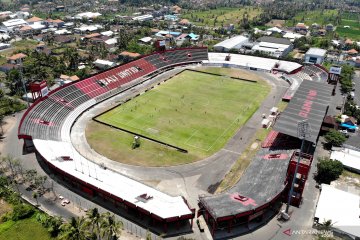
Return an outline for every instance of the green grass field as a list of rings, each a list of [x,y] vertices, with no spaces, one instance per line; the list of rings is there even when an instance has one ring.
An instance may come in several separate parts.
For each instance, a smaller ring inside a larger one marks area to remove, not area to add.
[[[28,219],[20,220],[16,222],[10,220],[4,223],[0,224],[0,240],[48,240],[52,239],[46,229],[42,227],[40,223],[36,221],[35,217],[33,217]]]
[[[181,15],[181,17],[187,19],[194,24],[200,26],[205,26],[218,27],[222,25],[226,26],[228,24],[232,24],[237,25],[243,18],[245,13],[249,14],[248,15],[248,19],[252,19],[256,16],[260,15],[262,12],[261,8],[248,7],[242,8],[229,8],[224,7],[215,9],[207,10],[190,10],[184,14]],[[215,20],[216,16],[217,18],[216,23]]]
[[[115,160],[133,164],[156,166],[182,164],[201,159],[219,151],[229,139],[252,115],[258,108],[269,92],[269,87],[263,80],[255,83],[231,79],[227,77],[217,76],[201,73],[186,71],[159,86],[124,104],[98,117],[97,120],[161,141],[186,149],[190,152],[185,154],[159,144],[142,139],[140,149],[131,150],[133,135],[125,133],[97,123],[91,123],[86,130],[86,134],[90,146],[100,153]]]
[[[311,24],[316,23],[320,25],[325,25],[331,23],[331,24],[335,24],[335,20],[337,15],[338,15],[338,10],[322,10],[324,11],[318,10],[314,10],[316,11],[311,11],[301,12],[296,15],[292,20],[287,20],[286,23],[287,26],[293,26],[300,22],[302,22],[309,26],[311,26]]]
[[[359,41],[360,39],[360,18],[357,14],[353,13],[343,13],[341,17],[341,23],[337,27],[336,31],[339,35],[341,37],[348,38]],[[350,26],[350,28],[344,28],[344,26]]]

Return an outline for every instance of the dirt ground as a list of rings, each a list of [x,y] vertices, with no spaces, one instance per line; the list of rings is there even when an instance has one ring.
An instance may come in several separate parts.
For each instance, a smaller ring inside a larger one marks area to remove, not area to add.
[[[9,130],[10,130],[15,126],[16,122],[16,118],[12,116],[9,116],[5,117],[2,127],[1,129],[0,127],[0,131],[3,131],[3,135],[1,139],[0,137],[0,153],[4,152],[3,151],[4,141],[6,139],[6,135]]]

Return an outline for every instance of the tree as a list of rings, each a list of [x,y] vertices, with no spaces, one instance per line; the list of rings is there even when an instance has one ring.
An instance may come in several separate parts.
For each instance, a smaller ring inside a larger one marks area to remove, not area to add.
[[[39,205],[38,202],[38,197],[39,197],[37,193],[35,191],[34,193],[33,191],[32,196],[36,201],[37,205]]]
[[[118,234],[119,234],[122,227],[122,222],[118,221],[115,219],[115,215],[108,212],[101,214],[101,220],[100,227],[101,231],[100,233],[101,239],[114,240],[118,239]]]
[[[319,161],[317,165],[317,173],[315,177],[315,179],[318,183],[322,183],[329,184],[333,181],[335,180],[342,174],[343,170],[343,166],[341,162],[337,160],[332,160],[326,157],[322,158],[319,158]]]
[[[327,143],[330,146],[341,146],[346,140],[346,136],[343,134],[333,129],[332,129],[325,135],[325,139]]]
[[[90,229],[90,233],[95,236],[96,236],[96,239],[100,239],[100,229],[101,215],[96,207],[88,211],[86,215],[87,217],[86,222],[88,227],[89,225]]]
[[[72,217],[68,223],[63,223],[60,227],[60,231],[61,231],[58,238],[60,240],[87,240],[88,238],[87,239],[88,234],[85,228],[85,219],[84,217],[80,217],[78,218]]]
[[[21,72],[16,69],[12,69],[7,73],[7,77],[6,82],[5,84],[10,91],[11,96],[12,95],[16,95],[14,94],[21,95],[23,92],[22,83]]]

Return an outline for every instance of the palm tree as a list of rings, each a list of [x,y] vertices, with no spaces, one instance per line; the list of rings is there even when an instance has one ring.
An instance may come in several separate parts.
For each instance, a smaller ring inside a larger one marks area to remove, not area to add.
[[[96,235],[96,239],[100,239],[100,229],[101,215],[98,210],[97,208],[93,208],[88,211],[86,215],[87,215],[87,226],[90,227],[90,232],[94,235]]]
[[[63,223],[60,227],[61,232],[60,233],[58,239],[61,240],[87,240],[88,233],[84,227],[85,225],[85,221],[84,217],[80,217],[78,218],[72,217],[68,223]]]
[[[100,224],[101,234],[101,239],[115,240],[118,239],[119,236],[117,235],[121,233],[122,224],[123,226],[122,222],[116,220],[114,215],[112,213],[112,215],[108,212],[101,214],[101,220],[102,220]]]

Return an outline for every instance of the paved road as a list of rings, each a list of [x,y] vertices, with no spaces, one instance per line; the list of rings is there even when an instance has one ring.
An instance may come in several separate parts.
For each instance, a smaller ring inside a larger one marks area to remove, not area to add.
[[[353,78],[353,82],[355,83],[355,95],[354,100],[357,105],[360,106],[360,70],[357,70],[356,72],[355,70],[355,74]]]

